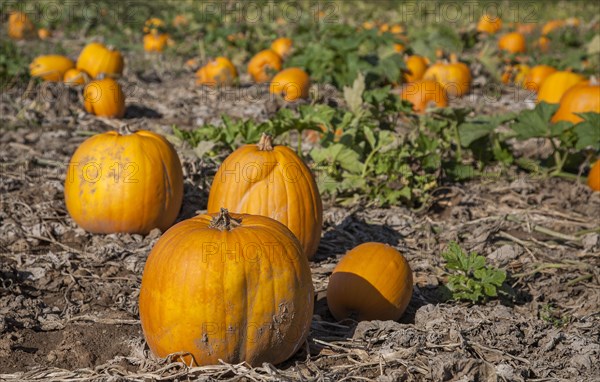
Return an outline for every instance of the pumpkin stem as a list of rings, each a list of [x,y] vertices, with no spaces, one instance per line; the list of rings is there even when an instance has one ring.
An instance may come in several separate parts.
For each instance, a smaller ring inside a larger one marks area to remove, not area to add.
[[[590,85],[594,86],[598,86],[600,83],[599,79],[595,76],[593,74],[590,78]]]
[[[257,145],[260,152],[261,151],[272,151],[273,149],[273,143],[272,145],[273,137],[267,133],[263,133]]]
[[[228,210],[224,208],[221,208],[219,214],[213,217],[213,218],[209,225],[209,228],[215,228],[221,231],[225,230],[229,231],[237,227],[241,224],[241,219],[236,219],[232,217],[229,214]]]
[[[134,133],[130,128],[128,124],[121,124],[123,125],[119,126],[118,131],[120,135],[130,135]]]

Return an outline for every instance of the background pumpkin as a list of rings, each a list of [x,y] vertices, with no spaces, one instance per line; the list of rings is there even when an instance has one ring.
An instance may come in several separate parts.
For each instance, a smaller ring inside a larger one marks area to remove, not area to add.
[[[446,107],[448,103],[446,92],[441,84],[437,82],[424,80],[420,81],[417,81],[406,84],[402,87],[401,98],[410,102],[413,104],[413,111],[420,113],[424,113],[429,105],[433,104],[437,107]]]
[[[89,74],[92,79],[96,78],[101,74],[112,77],[117,77],[122,74],[124,66],[124,62],[120,52],[109,47],[107,47],[100,43],[91,43],[86,45],[80,54],[76,64],[77,69],[83,70]]]
[[[504,35],[499,39],[498,44],[499,49],[513,54],[518,53],[524,53],[526,50],[526,41],[524,36],[520,33],[516,32],[512,32]]]
[[[301,98],[308,98],[310,85],[310,79],[308,74],[303,70],[299,68],[287,68],[276,74],[271,81],[270,89],[270,93],[275,94],[281,94],[286,102],[291,102]]]
[[[268,216],[286,225],[299,240],[308,259],[312,258],[316,252],[320,240],[322,227],[322,201],[314,179],[310,171],[294,151],[284,146],[273,146],[271,137],[264,133],[259,143],[246,145],[238,149],[228,156],[217,171],[210,190],[207,209],[209,213],[216,213],[222,207],[237,213],[245,213]]]
[[[116,118],[124,117],[125,109],[125,96],[118,82],[111,78],[103,78],[105,79],[96,80],[88,83],[84,89],[84,106],[87,112],[103,117]]]
[[[407,261],[398,251],[386,244],[370,242],[359,245],[350,251],[341,259],[330,277],[327,292],[327,302],[332,315],[339,321],[356,314],[358,320],[399,320],[409,303],[412,295],[413,287],[412,271]]]
[[[592,190],[596,191],[600,191],[600,159],[595,162],[595,163],[592,167],[588,175],[588,185]]]
[[[218,57],[213,60],[209,61],[206,65],[202,66],[196,73],[196,84],[201,85],[215,86],[222,85],[232,85],[235,80],[238,76],[236,68],[228,58],[224,57]]]
[[[283,224],[263,216],[232,214],[222,210],[218,214],[197,216],[179,223],[167,231],[155,245],[147,260],[141,284],[139,307],[141,324],[150,349],[161,358],[178,351],[191,352],[197,365],[215,365],[221,360],[230,363],[247,362],[254,367],[265,363],[278,364],[292,356],[304,342],[309,332],[313,310],[313,289],[310,268],[297,239]],[[183,357],[188,365],[191,357]]]
[[[280,57],[284,59],[289,56],[292,50],[293,43],[291,39],[286,37],[280,37],[272,42],[271,46],[271,50],[272,50],[277,53]]]
[[[149,33],[143,36],[143,44],[145,52],[162,52],[167,44],[169,39],[169,35],[165,33],[156,34],[152,33]]]
[[[565,121],[576,123],[583,121],[584,119],[574,113],[580,113],[591,112],[600,113],[600,86],[584,83],[581,85],[575,85],[565,92],[560,101],[560,106],[552,118],[552,122]]]
[[[497,33],[501,28],[502,24],[502,20],[497,16],[495,17],[485,14],[480,19],[477,25],[477,31],[482,33],[493,34]]]
[[[523,87],[528,90],[538,92],[544,80],[549,76],[558,70],[548,65],[537,65],[530,69],[525,77],[523,83]]]
[[[181,165],[176,152],[169,142],[161,136],[152,132],[141,130],[134,133],[124,131],[123,134],[113,131],[93,136],[82,143],[71,158],[65,183],[65,201],[68,212],[78,225],[92,233],[107,233],[122,232],[146,234],[156,227],[164,231],[175,221],[182,202],[183,192],[183,177]]]
[[[578,74],[566,71],[558,71],[546,77],[539,89],[538,94],[537,102],[544,102],[553,104],[555,103],[559,103],[565,92],[575,85],[585,81],[584,77]]]
[[[404,74],[404,78],[406,82],[410,82],[414,81],[421,80],[423,76],[427,69],[428,64],[427,59],[421,56],[413,55],[406,58],[405,61],[407,71]]]
[[[282,59],[275,51],[268,49],[258,53],[249,61],[247,69],[254,81],[258,83],[263,83],[268,81],[272,78],[273,74],[280,71],[282,67]]]
[[[14,12],[10,13],[8,20],[8,36],[13,39],[18,40],[31,37],[35,31],[35,27],[26,13],[20,12]]]
[[[86,72],[73,68],[65,72],[64,76],[63,77],[63,82],[67,84],[72,86],[75,85],[84,85],[89,80]]]
[[[423,76],[423,80],[434,81],[439,82],[444,88],[448,96],[455,96],[460,97],[468,93],[470,89],[472,79],[469,67],[465,64],[457,61],[453,58],[454,62],[446,63],[439,62],[429,67]]]
[[[35,58],[30,65],[30,75],[33,77],[39,77],[47,81],[58,82],[63,80],[64,75],[67,71],[75,66],[74,62],[70,58],[59,55],[43,55]]]

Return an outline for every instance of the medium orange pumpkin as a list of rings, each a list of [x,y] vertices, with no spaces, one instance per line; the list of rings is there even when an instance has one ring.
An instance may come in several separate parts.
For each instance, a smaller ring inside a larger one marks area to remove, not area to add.
[[[560,106],[552,118],[552,122],[565,121],[576,123],[583,121],[584,119],[574,113],[580,113],[591,112],[600,113],[600,86],[584,83],[576,85],[567,90],[560,100]]]
[[[271,81],[270,90],[270,94],[281,94],[286,102],[292,102],[302,98],[308,98],[310,85],[310,79],[308,74],[303,70],[299,68],[287,68],[276,74]]]
[[[149,33],[143,36],[143,44],[145,52],[162,52],[167,44],[169,39],[169,35],[165,33],[156,34],[154,33]]]
[[[339,321],[355,315],[357,320],[397,320],[401,317],[409,303],[413,292],[413,281],[412,272],[406,259],[397,250],[390,246],[382,243],[369,242],[360,245],[351,250],[341,259],[330,277],[327,292],[327,301],[329,308],[335,319]]]
[[[72,68],[65,72],[63,79],[64,83],[70,86],[83,85],[88,82],[88,77],[85,72],[75,68]]]
[[[501,28],[502,24],[502,20],[498,16],[494,17],[486,14],[481,17],[478,23],[477,27],[477,31],[483,33],[490,34],[494,34],[498,32]]]
[[[286,37],[282,37],[273,41],[271,45],[271,50],[272,50],[277,53],[280,57],[284,59],[290,55],[292,51],[293,43],[291,39]]]
[[[87,111],[98,116],[112,118],[122,118],[125,112],[125,96],[118,82],[111,78],[103,78],[105,79],[96,80],[88,83],[84,89],[84,106]]]
[[[71,158],[65,183],[65,201],[68,212],[78,225],[92,233],[111,233],[122,232],[146,234],[156,227],[164,231],[172,225],[176,218],[182,202],[183,192],[183,178],[181,165],[175,150],[165,138],[152,132],[141,130],[134,133],[125,130],[121,133],[113,131],[93,136],[82,143]]]
[[[283,224],[264,216],[228,213],[225,209],[216,214],[197,216],[179,223],[167,231],[158,241],[148,257],[142,278],[139,303],[140,320],[148,344],[153,353],[162,358],[174,352],[186,352],[192,355],[182,357],[185,363],[195,365],[215,365],[222,361],[235,364],[245,362],[253,366],[281,363],[296,353],[307,337],[312,319],[314,294],[309,264],[297,239]]]
[[[273,74],[280,71],[282,67],[282,59],[276,52],[270,49],[266,49],[258,53],[249,61],[247,69],[254,81],[258,83],[263,83],[268,81],[272,78]]]
[[[74,68],[75,64],[70,58],[59,55],[43,55],[35,58],[29,66],[31,77],[39,77],[47,81],[57,82],[62,81],[65,73],[70,69]]]
[[[293,150],[285,146],[273,146],[272,138],[264,133],[258,144],[249,144],[241,147],[228,156],[217,171],[210,190],[207,209],[209,213],[218,212],[221,207],[237,213],[246,213],[267,216],[279,221],[287,226],[296,236],[302,245],[305,256],[310,259],[315,255],[321,237],[322,213],[322,201],[315,181],[309,169]]]
[[[595,162],[595,163],[592,167],[588,175],[588,185],[592,190],[596,191],[600,191],[600,159]]]
[[[238,76],[236,68],[228,58],[224,57],[218,57],[213,60],[209,61],[206,65],[202,66],[196,73],[196,84],[200,85],[215,86],[227,85],[228,86],[232,85],[235,80]]]
[[[8,36],[12,39],[19,40],[31,37],[34,33],[35,29],[34,25],[26,13],[20,12],[10,12],[7,28],[8,28]]]
[[[402,88],[401,94],[401,98],[412,103],[414,111],[421,114],[425,112],[428,107],[432,104],[438,107],[446,107],[448,103],[446,92],[442,85],[439,82],[424,80],[417,81],[405,84]]]
[[[507,52],[512,54],[519,53],[524,53],[526,50],[526,41],[524,35],[520,33],[516,32],[512,32],[504,35],[499,39],[498,44],[499,49]]]
[[[527,74],[523,82],[523,88],[532,91],[538,92],[541,85],[546,78],[558,70],[548,65],[537,65],[530,69]]]
[[[448,96],[453,96],[460,97],[468,93],[470,89],[472,78],[469,67],[465,64],[456,60],[453,55],[452,62],[448,63],[439,62],[429,67],[423,76],[423,80],[434,81],[439,82],[444,88]]]
[[[100,43],[91,43],[86,45],[80,54],[76,64],[77,69],[83,70],[89,74],[91,78],[96,79],[101,74],[111,77],[117,77],[122,74],[124,66],[124,62],[120,52],[109,47],[107,47]]]
[[[404,76],[406,82],[411,82],[421,80],[423,76],[427,69],[428,64],[427,59],[421,56],[416,55],[412,55],[405,59],[406,68],[406,72]]]
[[[543,101],[550,104],[559,103],[564,93],[572,87],[580,83],[586,81],[584,77],[578,74],[567,71],[558,71],[546,77],[539,89],[537,102],[541,102]]]

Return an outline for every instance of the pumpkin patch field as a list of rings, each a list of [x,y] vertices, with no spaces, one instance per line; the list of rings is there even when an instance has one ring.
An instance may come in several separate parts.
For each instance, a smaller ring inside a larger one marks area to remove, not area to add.
[[[0,381],[325,381],[599,381],[600,372],[600,4],[595,1],[240,1],[24,1],[0,2]]]

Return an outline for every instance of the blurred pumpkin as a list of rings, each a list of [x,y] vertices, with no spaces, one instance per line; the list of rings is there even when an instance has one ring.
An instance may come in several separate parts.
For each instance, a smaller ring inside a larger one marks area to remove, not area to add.
[[[93,136],[82,143],[77,149],[71,158],[65,183],[65,199],[67,210],[75,222],[85,230],[94,233],[115,233],[120,232],[146,234],[155,228],[165,230],[173,224],[181,206],[183,194],[183,176],[180,162],[175,150],[165,138],[153,132],[141,130],[133,133],[126,129],[121,132],[112,131]]]
[[[394,35],[398,35],[403,33],[404,32],[404,28],[401,26],[403,25],[395,24],[390,27],[389,32]]]
[[[541,85],[546,78],[558,70],[548,65],[537,65],[530,69],[527,74],[523,82],[523,87],[528,90],[538,92]]]
[[[116,118],[122,118],[125,112],[125,96],[118,82],[111,78],[103,78],[91,82],[86,85],[84,89],[84,106],[87,112],[101,117]]]
[[[432,105],[436,107],[445,107],[448,105],[448,101],[445,89],[441,84],[435,81],[425,80],[419,80],[417,81],[408,83],[403,86],[401,92],[401,98],[412,103],[414,111],[421,114],[425,112],[428,107]]]
[[[310,85],[310,79],[308,74],[303,70],[299,68],[287,68],[276,74],[271,81],[270,90],[271,94],[281,94],[286,102],[292,102],[298,99],[303,98],[303,99],[308,98]]]
[[[189,20],[186,15],[182,14],[179,14],[175,16],[172,22],[172,25],[176,28],[181,28],[185,27],[189,25]]]
[[[107,47],[103,44],[94,42],[87,45],[84,48],[81,52],[76,64],[77,69],[82,70],[89,74],[91,78],[95,79],[101,74],[111,77],[117,77],[121,75],[123,71],[124,65],[123,57],[119,51],[115,50],[111,47]]]
[[[202,66],[196,73],[196,84],[201,85],[213,86],[225,85],[229,86],[233,84],[238,75],[235,67],[229,59],[225,57],[218,57],[213,60],[209,61],[206,65]]]
[[[169,35],[165,33],[156,34],[150,33],[143,36],[143,44],[145,52],[162,52],[167,44],[169,39]]]
[[[518,53],[524,53],[526,50],[526,41],[524,36],[520,33],[516,32],[512,32],[504,35],[499,39],[498,44],[499,49],[513,54]]]
[[[222,208],[217,214],[195,216],[172,227],[157,242],[147,259],[140,288],[139,311],[143,332],[149,347],[156,356],[163,357],[176,352],[191,353],[179,359],[189,365],[216,365],[222,362],[237,364],[244,362],[252,366],[281,363],[293,356],[304,343],[309,332],[313,314],[314,294],[310,268],[297,239],[283,224],[264,216],[230,213]]]
[[[549,38],[545,36],[542,36],[538,38],[537,42],[537,46],[540,50],[542,52],[548,52],[550,47],[551,42]]]
[[[144,25],[143,30],[144,34],[160,34],[165,32],[165,24],[163,20],[159,18],[154,17],[149,19],[144,23]]]
[[[567,90],[560,100],[560,104],[558,109],[552,118],[552,122],[567,121],[574,123],[578,123],[584,120],[575,113],[582,113],[591,112],[600,113],[600,86],[583,82],[574,86]],[[600,130],[600,125],[596,127]]]
[[[283,60],[287,57],[288,57],[292,50],[292,47],[293,43],[291,39],[286,37],[282,37],[273,41],[271,45],[271,50],[272,50],[278,54]]]
[[[247,70],[255,82],[262,83],[269,81],[275,73],[279,72],[282,67],[282,59],[276,52],[270,49],[269,49],[258,52],[255,56],[253,56],[248,64]]]
[[[572,87],[580,83],[585,81],[585,78],[581,75],[567,71],[558,71],[549,75],[542,83],[539,89],[537,102],[544,102],[552,104],[559,103],[563,95]]]
[[[63,79],[64,83],[70,86],[83,85],[88,82],[88,78],[87,73],[76,68],[72,68],[65,72]]]
[[[541,33],[543,36],[548,34],[557,29],[561,28],[565,26],[565,21],[563,20],[549,20],[543,27]]]
[[[404,78],[406,82],[411,82],[416,81],[422,79],[423,76],[427,69],[428,64],[426,58],[421,56],[415,55],[405,57],[406,71],[404,74]]]
[[[592,190],[596,191],[600,191],[600,159],[595,162],[595,163],[592,167],[588,175],[588,185]]]
[[[394,43],[393,48],[395,53],[400,53],[404,52],[405,48],[404,44],[400,43]]]
[[[321,237],[323,208],[320,195],[314,178],[310,170],[292,149],[285,146],[273,146],[270,135],[263,134],[258,144],[249,144],[241,147],[227,157],[216,173],[210,190],[207,209],[209,213],[216,213],[222,207],[232,211],[267,216],[279,221],[287,226],[300,241],[305,255],[309,260],[315,255]]]
[[[444,88],[448,96],[453,96],[460,97],[468,93],[470,89],[472,79],[469,67],[465,64],[461,62],[458,62],[455,55],[451,55],[451,62],[447,63],[439,62],[429,67],[423,76],[423,80],[439,82]]]
[[[327,292],[327,302],[329,309],[337,321],[352,317],[360,321],[367,320],[398,320],[406,309],[411,299],[413,290],[413,278],[411,269],[406,259],[394,248],[386,244],[371,242],[359,245],[345,254],[334,269],[329,281]]]
[[[12,39],[19,40],[31,37],[35,32],[35,27],[26,13],[14,11],[10,13],[7,26],[8,30],[8,36]]]
[[[366,30],[370,30],[375,28],[375,23],[371,21],[366,21],[362,23],[362,28]]]
[[[496,17],[485,14],[480,19],[477,26],[477,31],[483,33],[492,35],[496,33],[500,30],[502,25],[502,21],[500,17],[496,16]]]
[[[45,55],[36,57],[29,66],[31,77],[39,77],[46,81],[59,82],[63,80],[64,75],[67,71],[75,66],[75,64],[70,58],[59,55]]]
[[[51,31],[45,28],[42,28],[38,29],[38,38],[42,40],[45,40],[52,36]]]
[[[538,24],[534,23],[517,23],[516,28],[516,32],[526,35],[530,34],[534,32]]]

